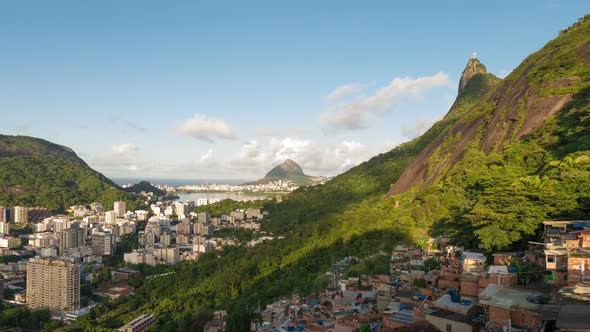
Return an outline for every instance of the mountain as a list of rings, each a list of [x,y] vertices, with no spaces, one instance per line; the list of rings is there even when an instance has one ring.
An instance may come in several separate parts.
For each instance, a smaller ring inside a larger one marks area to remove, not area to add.
[[[282,164],[276,166],[267,173],[264,178],[266,179],[275,178],[285,178],[291,175],[301,176],[305,176],[305,175],[301,167],[297,163],[290,159],[286,159]]]
[[[81,158],[79,158],[73,150],[67,147],[55,144],[45,140],[37,138],[21,136],[0,135],[0,158],[7,157],[23,157],[21,156],[38,157],[45,156],[58,158],[74,162],[81,165],[87,165]]]
[[[151,192],[156,196],[160,196],[162,197],[167,195],[167,192],[158,188],[154,186],[148,181],[142,181],[138,183],[128,187],[124,188],[125,191],[135,193],[139,193],[143,192],[147,193]]]
[[[326,178],[321,176],[312,176],[306,175],[301,167],[294,161],[290,159],[286,159],[285,161],[271,169],[265,176],[265,177],[253,183],[254,184],[263,184],[279,180],[288,180],[299,186],[305,186],[315,184],[320,182],[326,180]]]
[[[469,60],[467,65],[462,73],[459,84],[458,91],[459,96],[467,84],[475,75],[480,74],[487,74],[487,69],[477,58],[473,57]]]
[[[453,238],[454,243],[471,249],[496,250],[523,249],[534,237],[545,219],[590,218],[590,16],[586,16],[523,61],[512,73],[502,80],[482,70],[465,76],[466,82],[448,113],[421,136],[373,158],[321,185],[300,188],[285,197],[281,203],[269,202],[264,207],[269,213],[262,223],[263,230],[281,238],[248,248],[199,257],[198,267],[185,264],[175,268],[175,273],[164,279],[154,280],[138,289],[135,297],[121,300],[115,309],[73,326],[82,330],[84,326],[108,327],[114,321],[126,322],[146,311],[157,312],[155,328],[183,330],[199,318],[193,309],[228,310],[228,331],[247,330],[254,309],[292,292],[313,293],[327,285],[325,274],[338,258],[350,256],[364,258],[363,263],[353,267],[365,273],[387,271],[391,249],[397,244],[408,242],[427,247],[429,237],[445,234]]]
[[[21,205],[28,206],[44,206],[53,211],[65,212],[72,205],[97,201],[101,202],[106,207],[111,206],[115,200],[127,200],[131,205],[130,196],[108,178],[90,168],[72,149],[33,137],[0,135],[0,190],[0,205],[9,206]]]

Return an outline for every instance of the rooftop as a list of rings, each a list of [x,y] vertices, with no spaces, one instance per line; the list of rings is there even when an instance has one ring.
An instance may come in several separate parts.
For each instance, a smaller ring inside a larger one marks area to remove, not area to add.
[[[464,251],[461,256],[465,259],[484,260],[486,259],[485,255],[483,253],[473,252]]]
[[[456,302],[452,302],[449,294],[445,294],[434,302],[434,306],[438,308],[462,314],[467,315],[470,310],[474,307],[474,303],[470,300],[468,304],[464,304]]]
[[[556,327],[560,329],[590,329],[590,315],[588,314],[590,311],[590,305],[563,305],[560,310],[557,318]]]
[[[480,302],[481,304],[504,308],[508,309],[517,308],[534,311],[541,311],[542,305],[528,301],[529,298],[538,294],[538,293],[500,286],[493,284],[489,284],[480,295]]]
[[[431,315],[437,317],[443,318],[449,320],[466,323],[468,324],[472,324],[472,319],[467,316],[468,315],[457,313],[452,311],[441,309],[430,309],[424,313],[428,314],[426,315]]]

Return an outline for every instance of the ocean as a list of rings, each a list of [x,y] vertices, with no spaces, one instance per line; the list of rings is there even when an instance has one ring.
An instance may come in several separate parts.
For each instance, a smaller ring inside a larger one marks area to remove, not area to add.
[[[254,180],[230,179],[177,179],[137,178],[111,178],[115,183],[119,185],[134,184],[138,183],[142,181],[148,181],[156,185],[166,185],[171,186],[176,188],[182,186],[188,185],[203,184],[224,184],[237,185],[248,182],[252,181]]]

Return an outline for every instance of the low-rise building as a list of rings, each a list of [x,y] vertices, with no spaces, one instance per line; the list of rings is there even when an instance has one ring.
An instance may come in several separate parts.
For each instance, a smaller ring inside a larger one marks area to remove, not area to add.
[[[490,283],[480,295],[479,301],[488,311],[489,321],[495,328],[494,330],[509,324],[516,328],[525,328],[529,331],[534,332],[539,331],[540,323],[540,314],[542,307],[541,303],[537,303],[532,299],[541,295],[534,292],[500,286]]]
[[[121,332],[140,332],[145,331],[148,326],[154,323],[154,315],[152,314],[145,314],[140,316],[128,323],[121,327],[118,331]]]

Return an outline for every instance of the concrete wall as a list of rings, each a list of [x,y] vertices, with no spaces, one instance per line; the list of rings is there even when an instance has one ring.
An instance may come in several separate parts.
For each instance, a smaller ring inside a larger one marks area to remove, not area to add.
[[[506,326],[509,319],[513,325],[523,326],[528,328],[530,332],[535,332],[539,331],[539,314],[535,312],[519,309],[511,310],[490,306],[489,311],[489,318],[490,322],[494,322],[499,326]]]
[[[432,315],[426,314],[426,320],[437,328],[442,331],[447,331],[447,326],[450,325],[452,332],[474,332],[476,328],[466,323],[454,321]]]

